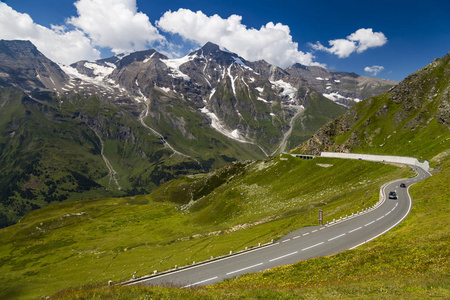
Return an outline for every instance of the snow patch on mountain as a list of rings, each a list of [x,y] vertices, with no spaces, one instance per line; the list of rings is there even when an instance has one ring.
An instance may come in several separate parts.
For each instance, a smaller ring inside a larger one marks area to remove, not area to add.
[[[269,103],[269,101],[267,101],[267,100],[260,97],[257,97],[257,100],[261,101],[265,103]]]
[[[236,96],[235,79],[236,81],[237,77],[235,78],[232,76],[231,71],[231,64],[230,67],[228,69],[228,76],[230,77],[232,85],[233,94]]]
[[[209,99],[210,100],[211,100],[213,96],[216,91],[216,88],[213,88],[210,94]]]
[[[148,62],[152,59],[156,52],[154,52],[151,56],[147,57],[143,62],[144,64]]]
[[[59,66],[69,77],[81,79],[83,82],[80,84],[85,84],[85,82],[97,85],[106,88],[111,88],[102,80],[106,77],[103,74],[93,78],[86,75],[82,74],[76,69],[72,67],[60,64]],[[100,71],[100,68],[96,69]]]
[[[167,87],[163,87],[155,86],[158,88],[163,91],[163,92],[168,93],[171,91],[173,91],[169,88]]]
[[[93,70],[93,72],[96,76],[101,78],[103,81],[103,78],[109,75],[115,70],[116,66],[112,64],[107,64],[107,66],[100,65],[95,63],[87,62],[84,65],[84,67],[88,68]]]
[[[241,66],[242,67],[252,71],[254,70],[248,66],[238,57],[232,57],[234,61],[234,63],[235,63]]]
[[[249,142],[243,139],[242,139],[240,135],[238,130],[236,129],[232,131],[228,130],[222,123],[215,113],[212,112],[208,110],[205,105],[200,111],[202,112],[202,113],[207,115],[211,120],[211,127],[222,134],[234,140],[245,143]]]
[[[188,55],[178,59],[172,59],[162,60],[164,59],[160,60],[167,65],[172,72],[170,75],[174,78],[182,78],[187,81],[190,81],[191,79],[189,76],[180,71],[180,66],[194,59],[195,59],[196,55],[194,56],[190,56]]]
[[[340,100],[347,100],[356,102],[360,102],[362,100],[358,98],[346,97],[341,95],[337,92],[333,92],[331,93],[324,93],[323,96],[337,103],[337,104],[341,104],[340,103],[336,101]]]
[[[271,81],[271,84],[276,86],[277,87],[282,89],[281,95],[289,97],[290,101],[291,102],[295,102],[296,94],[297,96],[298,89],[294,87],[290,84],[282,80],[277,80],[279,81]]]

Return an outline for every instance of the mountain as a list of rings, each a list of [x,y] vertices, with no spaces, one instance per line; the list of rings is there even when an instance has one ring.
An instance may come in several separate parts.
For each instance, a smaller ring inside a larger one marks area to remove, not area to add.
[[[58,90],[60,87],[68,82],[69,78],[59,67],[59,66],[47,58],[29,41],[10,41],[0,40],[0,86],[10,86],[15,87],[29,91],[39,89]]]
[[[10,224],[29,211],[53,203],[93,198],[147,193],[169,180],[189,174],[207,172],[232,161],[260,159],[282,152],[310,138],[319,127],[346,111],[346,107],[326,98],[299,75],[269,64],[264,61],[250,62],[210,42],[180,59],[170,59],[154,50],[149,50],[115,56],[93,62],[81,61],[68,66],[57,65],[46,58],[28,41],[1,41],[0,54],[0,191],[2,202],[0,208],[1,227]]]
[[[407,77],[400,83],[382,95],[367,100],[354,106],[341,116],[325,125],[309,140],[292,151],[297,152],[317,154],[323,151],[352,152],[359,152],[377,154],[396,154],[416,157],[422,159],[429,159],[450,148],[450,102],[449,98],[450,90],[450,53],[443,57],[435,60],[428,65]]]
[[[297,229],[317,224],[317,210],[322,209],[325,222],[367,209],[379,201],[380,186],[387,182],[413,176],[410,168],[391,164],[318,157],[306,160],[284,154],[258,161],[234,162],[207,174],[179,178],[165,183],[148,195],[100,199],[53,205],[27,214],[19,223],[0,230],[0,280],[2,284],[0,298],[32,299],[58,292],[50,299],[91,298],[102,293],[107,298],[141,298],[149,294],[191,298],[219,295],[229,298],[251,298],[258,294],[262,298],[300,298],[307,294],[330,297],[330,290],[340,298],[354,298],[363,295],[371,299],[384,298],[390,291],[398,298],[425,298],[448,295],[449,246],[448,219],[450,164],[449,89],[450,53],[411,75],[390,91],[356,104],[348,112],[323,126],[313,138],[299,147],[296,151],[355,151],[376,154],[407,155],[430,160],[433,176],[410,187],[413,205],[406,219],[396,227],[374,240],[355,249],[330,256],[303,261],[296,264],[228,280],[217,286],[191,289],[138,287],[109,287],[106,282],[120,283],[128,279],[187,265],[219,256],[276,240]]]
[[[195,130],[181,121],[191,114],[200,117],[219,133],[237,142],[252,145],[258,148],[257,152],[265,156],[281,151],[309,137],[323,122],[323,118],[331,119],[345,111],[316,92],[302,79],[291,77],[286,72],[284,77],[275,77],[271,74],[267,75],[254,68],[253,64],[233,53],[227,51],[212,43],[207,43],[204,47],[179,59],[170,59],[153,50],[142,51],[125,56],[110,58],[108,62],[101,60],[94,63],[88,62],[80,62],[70,66],[84,76],[98,80],[103,84],[112,87],[119,86],[138,101],[149,105],[149,116],[145,120],[149,125],[164,136],[172,134],[173,128],[179,131],[174,143],[189,143],[189,147],[185,149],[189,155],[201,152],[201,143],[190,143]],[[167,105],[176,103],[180,109],[167,111]],[[321,111],[307,110],[311,104],[322,107]],[[278,69],[262,61],[266,69]],[[291,130],[297,123],[297,130]]]
[[[360,76],[354,73],[331,71],[321,67],[315,66],[304,66],[300,64],[296,64],[285,70],[293,76],[300,77],[304,79],[317,91],[329,99],[337,102],[349,107],[367,98],[380,95],[398,83],[396,81]]]

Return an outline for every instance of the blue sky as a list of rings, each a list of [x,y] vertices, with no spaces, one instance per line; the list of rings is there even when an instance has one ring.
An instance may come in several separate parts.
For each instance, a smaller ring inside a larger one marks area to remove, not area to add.
[[[0,39],[29,39],[48,57],[58,62],[66,64],[83,59],[92,60],[120,53],[153,48],[171,57],[182,56],[210,40],[250,60],[264,59],[270,63],[285,67],[297,62],[309,65],[322,65],[331,70],[353,72],[358,74],[400,81],[411,73],[450,51],[450,0],[370,1],[347,0],[247,1],[238,0],[190,1],[98,0],[0,0]]]

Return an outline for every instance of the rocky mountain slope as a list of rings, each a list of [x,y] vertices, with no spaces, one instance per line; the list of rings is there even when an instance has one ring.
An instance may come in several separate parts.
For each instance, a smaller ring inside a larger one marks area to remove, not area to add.
[[[179,59],[171,59],[151,49],[92,62],[82,61],[69,66],[59,66],[46,58],[28,41],[0,41],[0,185],[2,226],[9,224],[28,211],[51,203],[101,197],[147,193],[164,182],[183,175],[206,172],[232,161],[264,158],[288,149],[306,140],[322,125],[344,112],[347,108],[328,99],[311,87],[307,80],[262,61],[250,62],[211,43]]]
[[[389,80],[360,76],[354,73],[332,71],[316,66],[307,67],[299,64],[296,64],[285,70],[291,75],[305,79],[314,89],[329,99],[346,106],[349,107],[367,98],[379,95],[386,91],[390,88],[397,84],[397,82]]]
[[[47,58],[29,41],[10,41],[0,40],[0,86],[11,86],[26,90],[42,89],[55,90],[67,83],[70,78],[59,67],[59,66]]]
[[[297,152],[317,154],[322,151],[355,152],[363,152],[377,154],[395,154],[415,156],[422,159],[429,159],[450,148],[450,139],[448,135],[450,127],[450,84],[450,53],[445,56],[434,61],[411,75],[383,95],[369,99],[354,106],[344,114],[321,128],[312,138],[293,150]]]
[[[164,290],[132,287],[107,288],[107,281],[121,282],[134,276],[139,276],[204,260],[283,236],[293,230],[317,223],[317,209],[321,208],[327,221],[368,208],[379,200],[379,188],[384,182],[414,176],[410,169],[389,164],[327,158],[304,160],[286,154],[263,160],[234,163],[199,176],[188,176],[165,183],[150,194],[130,197],[100,199],[51,206],[28,214],[20,223],[1,230],[1,237],[7,242],[0,245],[0,273],[3,277],[3,296],[39,297],[72,286],[98,282],[102,284],[92,288],[79,287],[59,292],[54,298],[92,298],[93,294],[103,293],[111,298],[136,293],[134,298],[154,293],[181,295],[180,291],[186,292],[186,297],[196,298],[195,290],[205,294],[220,294],[246,297],[262,289],[261,297],[302,297],[306,291],[312,291],[320,297],[337,288],[350,298],[366,295],[370,298],[384,298],[387,290],[404,298],[419,295],[423,298],[448,294],[448,210],[450,167],[449,87],[450,59],[449,54],[413,74],[389,92],[357,104],[347,113],[323,127],[313,139],[301,146],[312,151],[328,150],[407,155],[429,160],[434,169],[432,177],[410,188],[414,204],[409,215],[399,226],[368,244],[335,256],[316,259],[223,282],[221,288]],[[324,278],[315,276],[318,266],[329,275]]]

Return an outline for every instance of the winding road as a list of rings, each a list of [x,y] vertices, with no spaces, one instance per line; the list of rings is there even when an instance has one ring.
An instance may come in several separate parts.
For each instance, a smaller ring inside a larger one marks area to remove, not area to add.
[[[165,285],[185,287],[192,287],[212,284],[235,276],[262,271],[283,265],[291,264],[311,258],[335,254],[349,249],[353,249],[385,233],[402,222],[411,210],[412,200],[409,194],[409,186],[431,176],[428,172],[416,166],[411,166],[418,175],[414,178],[402,179],[393,181],[386,184],[381,188],[382,198],[378,204],[372,208],[343,218],[322,226],[306,227],[293,232],[279,240],[250,250],[244,251],[215,260],[211,260],[184,268],[148,276],[122,283],[124,285]],[[387,194],[391,191],[396,191],[398,199],[388,199]],[[400,183],[404,183],[406,188],[400,187]]]

